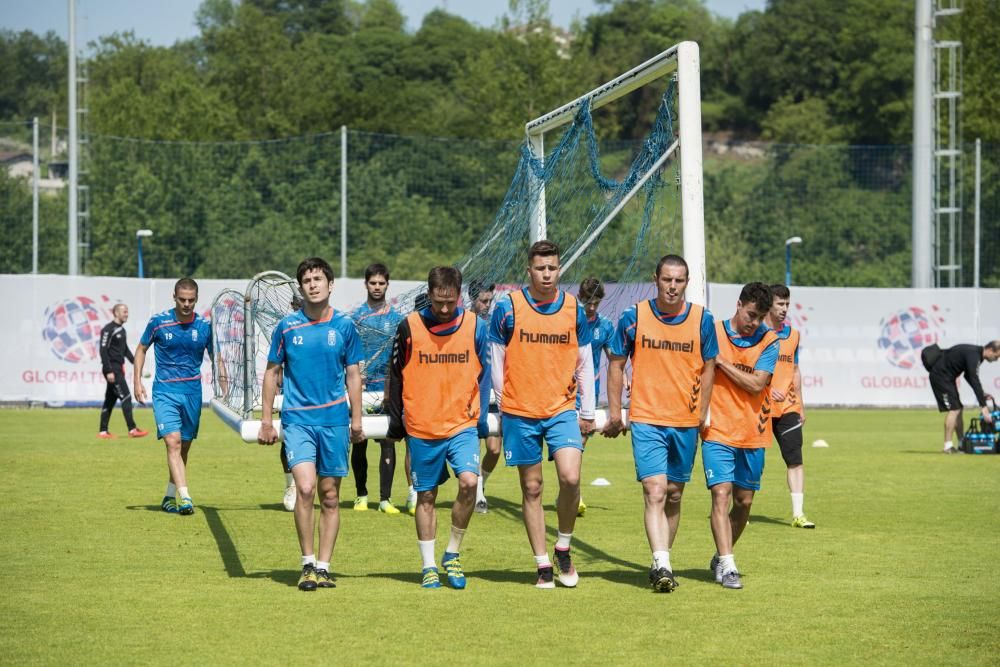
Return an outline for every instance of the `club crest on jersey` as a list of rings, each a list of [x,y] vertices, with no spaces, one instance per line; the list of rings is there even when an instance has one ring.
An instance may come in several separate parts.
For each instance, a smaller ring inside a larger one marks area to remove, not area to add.
[[[329,330],[327,334],[327,341],[329,346],[334,346],[336,343],[336,332],[333,330]]]

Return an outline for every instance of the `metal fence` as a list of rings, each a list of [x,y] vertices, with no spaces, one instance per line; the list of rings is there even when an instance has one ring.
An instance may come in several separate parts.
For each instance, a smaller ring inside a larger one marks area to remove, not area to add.
[[[357,276],[373,258],[388,258],[395,264],[393,277],[420,279],[431,263],[457,261],[492,220],[514,173],[519,147],[516,143],[386,135],[347,130],[346,172],[343,168],[341,132],[275,141],[214,143],[162,142],[102,136],[88,136],[87,164],[80,165],[89,213],[81,227],[83,273],[93,275],[136,275],[136,230],[153,230],[144,247],[147,276],[192,274],[207,278],[244,277],[264,268],[287,268],[308,253],[340,258],[342,211],[346,211],[348,275]],[[710,281],[783,280],[786,268],[786,239],[799,236],[803,243],[793,246],[793,283],[803,285],[906,287],[911,277],[911,149],[907,146],[817,146],[707,141],[704,150],[706,239]],[[34,218],[38,226],[38,271],[52,273],[66,272],[67,210],[62,135],[51,141],[51,126],[41,126],[40,173],[54,178],[39,195],[39,214],[33,215],[32,179],[24,164],[32,152],[30,123],[0,123],[0,152],[4,160],[0,181],[0,218],[6,241],[0,249],[0,273],[32,272]],[[940,250],[953,239],[959,268],[953,274],[956,287],[976,284],[999,287],[1000,281],[1000,145],[982,145],[978,182],[974,144],[964,147],[962,207],[953,236],[939,235]],[[600,147],[610,173],[638,146],[620,142]],[[976,183],[979,187],[979,233],[976,229]],[[340,194],[346,184],[346,209]]]

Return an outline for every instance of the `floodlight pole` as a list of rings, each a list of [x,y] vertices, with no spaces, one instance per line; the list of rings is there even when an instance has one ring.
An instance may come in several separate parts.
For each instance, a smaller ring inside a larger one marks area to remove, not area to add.
[[[153,230],[145,229],[136,230],[137,247],[138,251],[138,278],[144,278],[143,247],[143,238],[153,237]]]
[[[792,245],[802,244],[802,237],[797,236],[786,239],[785,244],[786,267],[785,278],[785,286],[790,287],[792,283]]]
[[[934,193],[932,158],[934,141],[932,112],[933,106],[931,86],[934,79],[932,0],[916,0],[915,25],[913,137],[912,232],[911,286],[915,288],[933,288],[932,256],[932,208]]]
[[[32,211],[32,274],[38,274],[39,206],[39,125],[38,118],[34,116],[33,123],[33,169],[32,188],[33,192]]]
[[[69,25],[68,42],[68,99],[69,149],[68,234],[68,275],[76,276],[79,272],[78,200],[78,185],[77,104],[76,20],[75,11],[76,0],[68,0]]]
[[[341,200],[340,204],[341,224],[341,246],[340,250],[341,260],[341,278],[347,278],[348,273],[347,270],[347,152],[348,146],[346,125],[341,125]]]

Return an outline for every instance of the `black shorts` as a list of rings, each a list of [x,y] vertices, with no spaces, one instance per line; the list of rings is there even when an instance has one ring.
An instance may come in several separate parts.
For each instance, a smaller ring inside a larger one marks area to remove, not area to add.
[[[795,412],[789,412],[778,418],[772,418],[772,428],[786,466],[789,467],[803,464],[802,450],[803,442],[801,416]]]
[[[950,379],[932,373],[930,376],[930,384],[940,412],[946,412],[954,410],[960,410],[962,407],[959,395],[957,384],[955,379]]]

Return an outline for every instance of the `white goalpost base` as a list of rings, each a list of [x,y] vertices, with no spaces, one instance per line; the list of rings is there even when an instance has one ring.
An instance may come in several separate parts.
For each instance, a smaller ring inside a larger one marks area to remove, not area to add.
[[[262,422],[258,419],[252,420],[244,420],[236,413],[219,401],[212,399],[211,406],[216,415],[234,430],[240,434],[242,440],[247,443],[256,443]],[[388,417],[384,415],[364,415],[362,419],[363,430],[366,437],[372,439],[380,439],[385,437],[388,429]],[[499,416],[495,413],[491,413],[486,417],[490,436],[500,435],[499,422]],[[608,419],[608,412],[604,409],[598,409],[595,413],[595,423],[598,430],[602,429],[606,424]],[[280,420],[275,419],[273,423],[280,441],[284,438]],[[628,420],[627,409],[622,409],[622,420],[627,426]]]

